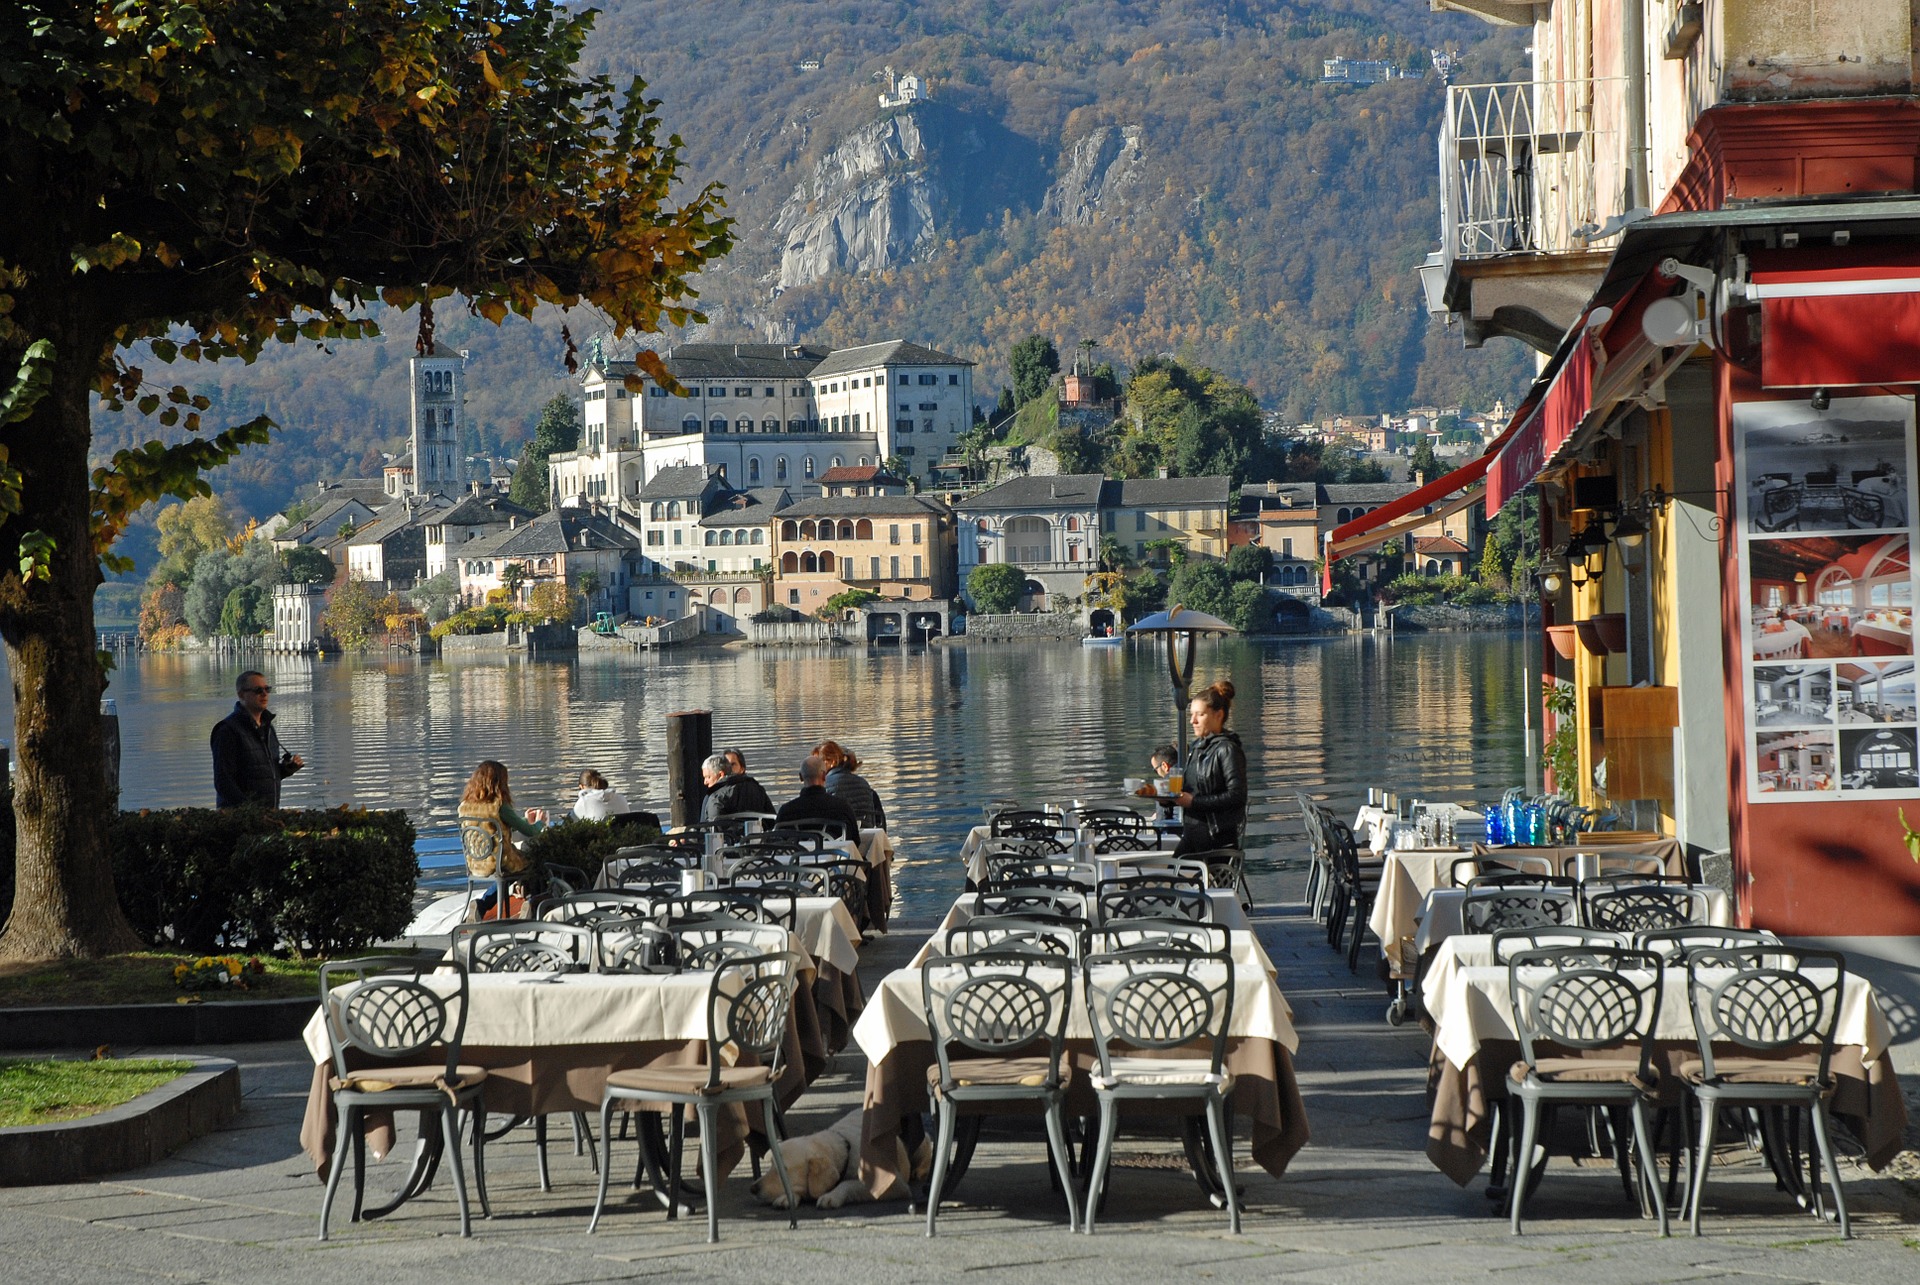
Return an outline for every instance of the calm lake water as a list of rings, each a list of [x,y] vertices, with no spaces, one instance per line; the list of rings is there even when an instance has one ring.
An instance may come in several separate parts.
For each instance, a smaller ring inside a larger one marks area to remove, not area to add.
[[[516,803],[567,809],[581,768],[599,768],[638,806],[665,811],[665,716],[683,709],[711,709],[717,746],[740,746],[776,802],[792,795],[804,750],[829,736],[854,748],[884,803],[898,850],[899,913],[914,919],[933,917],[959,892],[961,873],[950,857],[989,799],[1007,797],[1036,802],[1110,797],[1177,728],[1163,645],[1100,649],[1036,642],[922,649],[704,650],[537,661],[265,657],[281,739],[309,764],[284,787],[287,806],[357,805],[408,810],[427,850],[456,847],[454,812],[464,780],[479,759],[493,756],[510,767]],[[1435,799],[1485,801],[1521,778],[1522,641],[1510,635],[1433,635],[1255,643],[1237,639],[1201,641],[1195,687],[1225,675],[1239,691],[1232,722],[1249,751],[1251,789],[1249,848],[1263,861],[1297,861],[1303,841],[1294,793],[1305,791],[1349,813],[1372,784]],[[231,708],[234,664],[196,655],[127,656],[109,686],[122,723],[122,807],[210,806],[213,801],[207,733]]]

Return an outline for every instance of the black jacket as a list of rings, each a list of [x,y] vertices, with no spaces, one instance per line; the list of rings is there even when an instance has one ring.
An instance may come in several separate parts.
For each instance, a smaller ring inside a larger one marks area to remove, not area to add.
[[[264,711],[257,726],[242,704],[236,701],[233,713],[214,726],[210,737],[217,808],[228,808],[251,804],[278,808],[281,781],[299,769],[283,760],[283,751],[272,725],[275,717],[272,711]]]
[[[1189,751],[1184,783],[1185,790],[1194,796],[1184,809],[1183,847],[1190,848],[1197,842],[1208,848],[1239,847],[1245,820],[1248,794],[1246,756],[1237,734],[1225,731],[1197,740]]]
[[[844,767],[837,767],[827,773],[825,787],[828,792],[848,805],[859,819],[861,826],[885,829],[885,814],[877,794],[864,777]]]
[[[776,825],[784,825],[792,820],[813,819],[826,819],[839,821],[847,827],[846,837],[857,842],[859,838],[857,817],[848,805],[830,794],[824,786],[806,785],[795,798],[780,807],[778,811]]]
[[[745,812],[770,813],[775,811],[774,805],[765,790],[756,779],[749,775],[741,773],[729,775],[714,787],[703,802],[702,819],[710,822],[728,814]]]

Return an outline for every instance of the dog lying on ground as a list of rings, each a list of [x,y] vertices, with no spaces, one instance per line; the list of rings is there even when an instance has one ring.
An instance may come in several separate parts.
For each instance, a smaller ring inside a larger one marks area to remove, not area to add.
[[[910,1199],[909,1184],[895,1180],[888,1189],[875,1195],[860,1177],[860,1153],[864,1112],[855,1108],[825,1131],[784,1140],[778,1145],[796,1193],[790,1194],[782,1185],[779,1173],[769,1160],[752,1190],[756,1198],[779,1209],[810,1199],[823,1209],[836,1209],[851,1203]],[[923,1182],[931,1171],[932,1143],[922,1137],[910,1158],[905,1143],[898,1140],[895,1173],[910,1173],[912,1181]]]

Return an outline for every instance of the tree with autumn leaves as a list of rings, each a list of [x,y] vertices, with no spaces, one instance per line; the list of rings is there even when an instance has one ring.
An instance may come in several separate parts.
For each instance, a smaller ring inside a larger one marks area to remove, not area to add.
[[[692,275],[732,245],[717,189],[676,195],[680,140],[662,136],[652,100],[573,70],[592,19],[544,0],[289,0],[272,6],[244,0],[23,0],[0,15],[0,135],[8,141],[0,201],[9,214],[0,252],[0,625],[15,688],[16,901],[0,940],[0,960],[92,956],[138,946],[117,905],[104,840],[110,814],[97,709],[105,678],[93,645],[92,598],[117,539],[137,510],[161,497],[206,495],[205,472],[269,437],[268,418],[220,427],[202,421],[210,401],[159,373],[168,364],[254,358],[269,342],[333,344],[377,333],[369,305],[418,310],[420,346],[432,344],[432,307],[454,299],[493,323],[546,305],[591,307],[621,335],[691,320]],[[91,467],[91,398],[108,413],[156,414],[164,435]],[[658,358],[640,351],[639,370],[670,383]]]

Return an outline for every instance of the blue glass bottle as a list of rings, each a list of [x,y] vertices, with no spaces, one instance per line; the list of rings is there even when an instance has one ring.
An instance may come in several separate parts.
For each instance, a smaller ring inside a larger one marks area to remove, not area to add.
[[[1499,806],[1489,806],[1485,809],[1484,818],[1487,843],[1492,846],[1505,846],[1508,842],[1507,829],[1503,812]]]

